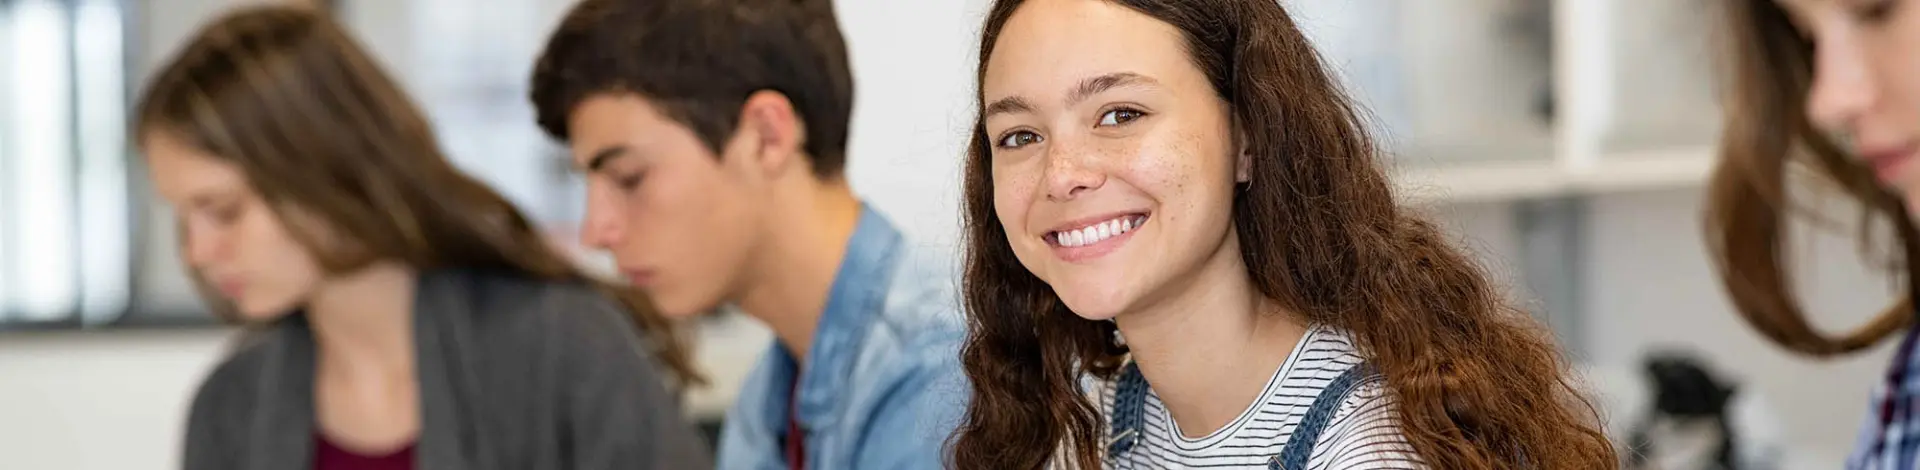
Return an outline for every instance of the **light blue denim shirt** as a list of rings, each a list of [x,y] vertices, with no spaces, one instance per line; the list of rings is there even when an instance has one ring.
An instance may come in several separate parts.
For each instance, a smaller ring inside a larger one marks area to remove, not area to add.
[[[882,216],[865,205],[849,242],[802,370],[784,346],[773,344],[745,380],[739,397],[727,416],[719,443],[718,468],[725,470],[768,470],[788,468],[782,439],[788,427],[790,388],[799,372],[797,418],[804,432],[807,470],[940,469],[944,462],[944,443],[959,423],[971,393],[957,360],[965,329],[956,296],[958,286],[950,258],[912,245]]]

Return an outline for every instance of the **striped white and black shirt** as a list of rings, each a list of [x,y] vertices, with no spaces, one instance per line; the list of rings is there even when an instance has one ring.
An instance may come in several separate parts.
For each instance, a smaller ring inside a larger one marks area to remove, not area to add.
[[[1312,327],[1269,381],[1261,399],[1224,427],[1204,437],[1192,440],[1181,433],[1155,392],[1147,393],[1141,440],[1121,456],[1105,456],[1104,468],[1119,470],[1193,468],[1239,469],[1267,469],[1270,460],[1279,454],[1321,390],[1346,371],[1364,361],[1345,334],[1330,328]],[[1401,432],[1394,411],[1394,401],[1378,377],[1359,384],[1342,403],[1315,446],[1309,462],[1309,470],[1357,470],[1424,469]],[[1090,391],[1105,416],[1110,416],[1115,399],[1114,381],[1098,381]]]

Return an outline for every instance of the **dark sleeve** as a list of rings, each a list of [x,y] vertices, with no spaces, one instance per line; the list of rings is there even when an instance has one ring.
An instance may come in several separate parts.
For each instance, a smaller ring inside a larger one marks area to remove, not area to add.
[[[189,408],[181,468],[192,470],[217,470],[240,469],[244,450],[238,428],[247,422],[246,414],[249,409],[245,366],[240,358],[232,358],[219,365],[200,385]]]
[[[571,302],[576,306],[554,314],[563,325],[560,346],[564,348],[561,378],[566,386],[564,410],[567,415],[572,470],[712,469],[712,454],[685,416],[676,393],[670,391],[664,372],[623,312],[612,301],[597,298],[590,302]]]

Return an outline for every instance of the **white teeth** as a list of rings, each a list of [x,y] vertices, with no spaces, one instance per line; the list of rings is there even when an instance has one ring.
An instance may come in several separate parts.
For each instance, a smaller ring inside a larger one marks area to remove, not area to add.
[[[1059,232],[1055,234],[1056,243],[1063,247],[1077,247],[1093,244],[1129,232],[1138,227],[1143,220],[1137,217],[1124,217],[1096,224],[1079,229]]]

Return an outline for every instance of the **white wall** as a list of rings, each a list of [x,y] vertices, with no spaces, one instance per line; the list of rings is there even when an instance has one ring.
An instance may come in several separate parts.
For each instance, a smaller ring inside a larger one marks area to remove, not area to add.
[[[952,20],[984,15],[984,1],[976,0],[917,1],[839,0],[836,4],[854,70],[856,93],[848,175],[856,190],[921,243],[950,245],[956,241],[959,181],[966,133],[971,123],[977,27],[973,22]]]

